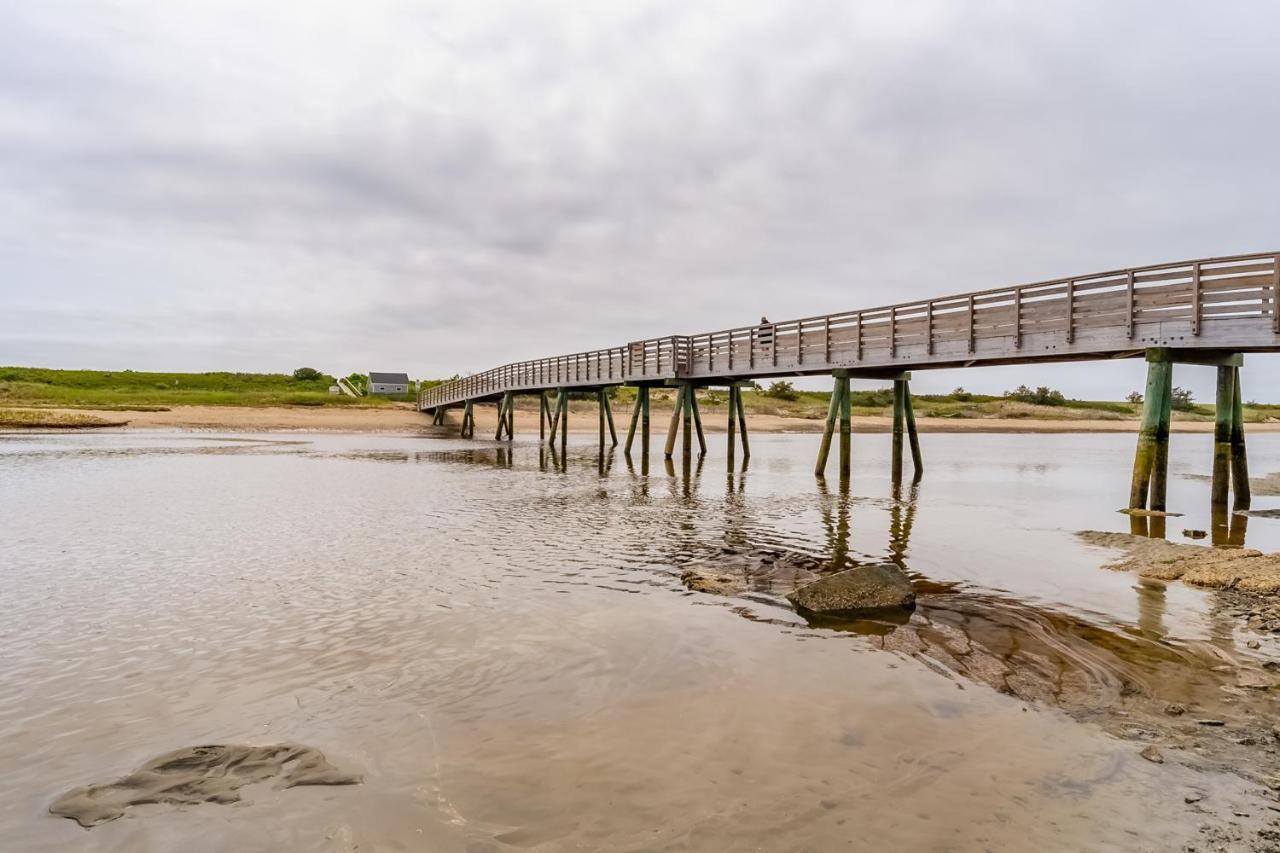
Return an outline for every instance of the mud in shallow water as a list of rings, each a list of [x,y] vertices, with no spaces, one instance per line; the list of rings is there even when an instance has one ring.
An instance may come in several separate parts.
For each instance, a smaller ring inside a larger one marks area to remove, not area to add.
[[[300,745],[247,746],[231,744],[198,746],[179,750],[160,756],[115,782],[76,788],[59,797],[49,808],[51,814],[73,819],[86,828],[122,817],[130,807],[147,804],[192,805],[207,803],[227,804],[241,802],[240,788],[273,780],[281,788],[314,785],[352,785],[361,782],[360,776],[345,773],[332,766],[318,750]]]

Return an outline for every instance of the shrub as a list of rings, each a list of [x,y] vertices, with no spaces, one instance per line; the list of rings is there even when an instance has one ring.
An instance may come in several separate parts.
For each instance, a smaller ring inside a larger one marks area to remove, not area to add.
[[[292,376],[294,380],[303,381],[313,381],[321,378],[322,374],[316,369],[308,367],[301,367],[292,372]]]
[[[771,383],[763,393],[766,396],[771,398],[792,401],[797,400],[799,396],[794,387],[793,383],[784,381],[776,381]]]
[[[1179,387],[1173,387],[1171,395],[1171,408],[1180,411],[1191,411],[1195,409],[1192,391]]]
[[[1130,403],[1135,404],[1140,404],[1144,402],[1144,396],[1141,392],[1133,391],[1126,396],[1126,400]]]
[[[968,392],[962,387],[957,387],[952,391],[950,396],[957,401],[962,402],[967,402],[972,400],[972,394]]]
[[[1061,392],[1043,385],[1033,390],[1024,384],[1013,390],[1004,392],[1005,398],[1027,403],[1050,406],[1059,406],[1066,404],[1066,398]]]

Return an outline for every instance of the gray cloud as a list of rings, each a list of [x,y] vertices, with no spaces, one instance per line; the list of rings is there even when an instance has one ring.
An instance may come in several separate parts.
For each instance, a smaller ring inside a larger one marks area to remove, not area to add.
[[[224,4],[184,8],[123,2],[13,5],[0,12],[0,298],[0,362],[144,369],[289,369],[304,362],[335,370],[402,367],[427,376],[481,369],[503,361],[772,318],[800,316],[1145,262],[1276,247],[1278,184],[1272,153],[1280,119],[1273,91],[1280,65],[1273,43],[1280,10],[1262,1],[1222,7],[1176,3],[642,3]],[[997,390],[1048,375],[1075,394],[1119,394],[1138,384],[1132,368],[1072,366],[1032,375],[1008,369],[933,376],[925,382]],[[1256,360],[1245,376],[1258,397],[1280,398],[1280,384]]]

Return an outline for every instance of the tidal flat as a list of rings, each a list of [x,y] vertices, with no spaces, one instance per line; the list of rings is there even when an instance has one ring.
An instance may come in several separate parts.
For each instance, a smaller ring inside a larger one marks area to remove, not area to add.
[[[728,473],[720,440],[701,464],[642,467],[575,434],[563,458],[518,435],[513,445],[422,436],[142,432],[0,435],[2,609],[0,641],[0,849],[27,851],[430,851],[1231,850],[1276,850],[1280,634],[1250,619],[1235,593],[1103,569],[1124,555],[1077,530],[1132,534],[1134,520],[1115,511],[1126,503],[1133,435],[925,435],[925,477],[892,485],[887,435],[855,435],[851,482],[814,481],[815,435],[753,435],[751,460]],[[225,802],[141,802],[90,829],[49,810],[67,791],[124,778],[159,758],[211,743],[258,747],[303,743],[361,784],[282,787],[253,775]],[[890,562],[910,575],[917,605],[904,620],[806,620],[785,600],[796,584],[831,570]],[[1209,506],[1210,436],[1172,437],[1168,538],[1192,544],[1181,530],[1215,530]],[[1257,492],[1252,515],[1232,518],[1227,544],[1280,552],[1280,498]],[[1259,476],[1280,471],[1280,435],[1250,436],[1250,465]],[[707,566],[735,582],[713,592],[688,591],[680,576]]]

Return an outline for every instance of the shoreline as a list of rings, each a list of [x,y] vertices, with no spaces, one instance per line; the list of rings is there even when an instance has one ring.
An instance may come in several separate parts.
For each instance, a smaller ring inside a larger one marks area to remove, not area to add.
[[[165,411],[112,411],[112,415],[127,424],[100,428],[118,431],[169,429],[200,431],[276,432],[297,431],[439,435],[456,434],[461,413],[451,412],[446,429],[431,426],[429,417],[408,406],[369,408],[178,406]],[[1137,419],[943,418],[918,417],[917,423],[920,433],[1136,433],[1140,425]],[[747,414],[748,432],[765,434],[822,433],[825,420],[764,414]],[[589,404],[571,409],[569,431],[575,434],[594,434],[599,430],[595,408]],[[892,430],[892,418],[882,416],[855,416],[852,421],[855,432],[886,433]],[[477,437],[482,438],[497,428],[497,412],[493,406],[475,407]],[[537,410],[516,410],[516,437],[538,433],[539,423]],[[1212,434],[1213,421],[1172,421],[1172,433]],[[725,411],[710,409],[702,412],[706,432],[724,433]],[[17,409],[65,415],[102,416],[102,412],[92,409],[11,407]],[[672,410],[655,408],[651,416],[652,435],[665,434]],[[1280,421],[1247,425],[1247,433],[1280,432]],[[614,411],[615,426],[621,437],[626,432],[630,412]]]

